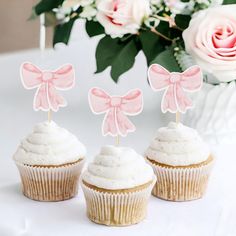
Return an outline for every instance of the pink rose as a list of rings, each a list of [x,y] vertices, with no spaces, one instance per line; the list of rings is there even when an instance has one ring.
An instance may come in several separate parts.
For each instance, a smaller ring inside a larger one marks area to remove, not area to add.
[[[227,5],[210,8],[206,10],[201,11],[193,17],[188,28],[183,32],[183,37],[185,44],[186,51],[190,54],[197,64],[207,73],[212,75],[221,82],[228,82],[236,79],[236,9],[236,4],[231,5]]]
[[[145,17],[149,16],[150,12],[150,5],[149,0],[98,0],[97,3],[98,12],[97,15],[97,19],[100,23],[105,29],[106,34],[111,35],[113,38],[117,37],[121,37],[126,34],[136,34],[138,31]]]

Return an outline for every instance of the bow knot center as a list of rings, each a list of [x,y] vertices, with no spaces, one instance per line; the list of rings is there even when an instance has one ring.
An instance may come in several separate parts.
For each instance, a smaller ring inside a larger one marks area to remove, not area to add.
[[[122,101],[121,97],[112,97],[110,103],[112,107],[119,107],[121,105],[121,101]]]
[[[173,84],[179,82],[181,80],[181,76],[180,73],[171,73],[170,80],[169,78],[170,82],[171,83]]]
[[[45,82],[47,82],[53,78],[53,73],[51,72],[44,72],[42,76],[42,80]]]

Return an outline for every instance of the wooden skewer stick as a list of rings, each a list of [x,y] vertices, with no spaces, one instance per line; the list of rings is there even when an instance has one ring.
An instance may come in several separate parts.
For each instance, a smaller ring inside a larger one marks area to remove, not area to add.
[[[45,18],[45,14],[41,14],[40,17],[40,31],[39,46],[41,54],[41,63],[45,62],[44,61],[45,52],[46,46],[46,33]],[[48,112],[48,122],[50,123],[52,119],[52,112],[50,109]]]
[[[176,115],[176,123],[179,124],[180,122],[180,118],[181,120],[180,115],[180,114],[177,110]]]
[[[52,113],[50,109],[48,112],[48,122],[50,123],[52,119]]]
[[[120,138],[118,134],[116,137],[116,146],[119,146],[120,144]]]

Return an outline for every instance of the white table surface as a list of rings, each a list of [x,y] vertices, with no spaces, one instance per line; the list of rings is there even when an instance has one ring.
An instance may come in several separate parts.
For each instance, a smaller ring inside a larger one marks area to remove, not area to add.
[[[141,88],[144,92],[144,99],[145,105],[144,112],[140,115],[131,119],[137,125],[137,131],[121,141],[122,145],[131,146],[142,154],[147,147],[157,128],[168,123],[174,117],[160,115],[160,94],[152,92],[146,81],[146,65],[144,56],[139,54],[134,68],[122,77],[118,86],[109,79],[109,69],[102,74],[94,75],[95,63],[94,55],[97,39],[88,39],[80,23],[74,29],[73,38],[68,48],[59,44],[56,51],[48,50],[42,59],[38,50],[32,50],[0,55],[0,76],[1,80],[0,93],[0,105],[1,109],[0,124],[0,139],[1,143],[0,154],[0,236],[16,236],[20,235],[39,236],[72,236],[76,235],[103,236],[129,235],[142,236],[146,235],[153,236],[236,236],[236,186],[235,182],[236,176],[235,168],[236,162],[235,147],[222,145],[212,146],[212,150],[217,159],[210,181],[209,187],[206,195],[203,199],[191,202],[180,203],[168,202],[151,197],[149,205],[147,218],[140,224],[133,226],[117,228],[97,225],[89,221],[86,216],[86,207],[82,191],[74,199],[62,202],[52,203],[43,203],[30,200],[21,195],[19,174],[13,161],[12,157],[21,139],[31,132],[33,125],[46,119],[46,114],[42,112],[33,112],[32,107],[32,102],[34,91],[25,91],[20,83],[19,72],[19,65],[25,61],[31,61],[45,68],[53,69],[66,62],[73,63],[76,69],[77,84],[75,88],[71,91],[63,93],[69,102],[69,107],[60,110],[53,118],[59,125],[66,128],[78,136],[81,141],[85,144],[88,150],[87,160],[91,161],[102,145],[115,143],[112,138],[101,136],[100,129],[103,116],[96,116],[91,113],[87,101],[87,91],[93,86],[99,86],[114,94],[122,94],[135,87]]]

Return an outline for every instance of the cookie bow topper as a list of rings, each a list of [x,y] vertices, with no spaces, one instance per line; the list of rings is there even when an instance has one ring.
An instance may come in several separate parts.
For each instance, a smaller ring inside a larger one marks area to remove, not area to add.
[[[176,113],[178,112],[185,113],[189,109],[193,107],[193,104],[189,97],[186,94],[186,92],[195,92],[201,89],[203,80],[203,76],[201,70],[199,66],[193,66],[181,73],[175,72],[170,72],[160,65],[158,64],[154,64],[149,67],[148,74],[148,78],[152,89],[155,91],[165,90],[162,100],[161,105],[161,109],[164,114],[168,111],[172,113]]]
[[[134,132],[136,129],[133,123],[128,119],[127,115],[132,116],[136,115],[142,112],[143,106],[143,100],[142,91],[138,89],[130,90],[126,95],[122,96],[111,96],[103,90],[99,88],[92,88],[89,92],[89,102],[91,110],[96,114],[100,114],[105,113],[105,115],[102,126],[102,134],[105,136],[109,134],[112,136],[126,136],[130,132]]]
[[[36,111],[40,110],[47,111],[58,111],[59,107],[64,107],[67,105],[66,101],[62,96],[57,93],[57,90],[69,90],[74,86],[75,82],[75,74],[72,65],[67,64],[62,66],[58,69],[54,71],[44,71],[38,68],[38,67],[31,63],[26,62],[22,64],[20,71],[21,75],[21,79],[24,87],[27,89],[32,89],[36,88],[37,90],[35,94],[34,99],[33,106]]]

